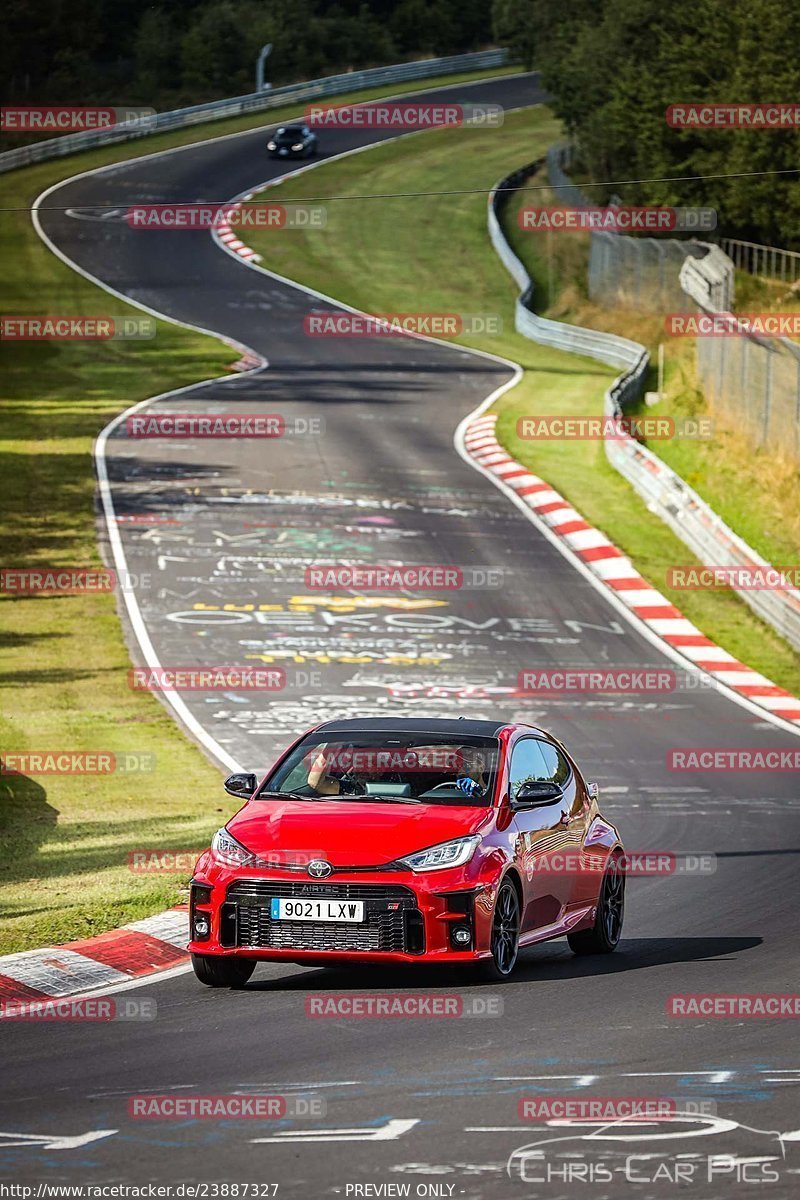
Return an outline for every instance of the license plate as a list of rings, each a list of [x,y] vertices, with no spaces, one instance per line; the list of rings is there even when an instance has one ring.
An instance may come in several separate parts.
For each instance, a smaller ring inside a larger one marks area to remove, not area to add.
[[[315,921],[322,922],[362,922],[364,918],[364,901],[315,900],[272,898],[270,902],[270,915],[273,920]]]
[[[286,156],[288,152],[285,148],[281,148],[278,153],[282,156]]]

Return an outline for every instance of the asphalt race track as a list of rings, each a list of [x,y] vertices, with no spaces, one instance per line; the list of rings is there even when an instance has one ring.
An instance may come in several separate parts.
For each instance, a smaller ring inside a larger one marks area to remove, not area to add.
[[[782,1198],[796,1191],[800,1167],[797,1034],[791,1020],[675,1019],[664,1014],[671,993],[789,992],[796,973],[800,804],[788,773],[672,772],[665,765],[671,747],[795,747],[798,739],[709,688],[642,697],[571,696],[545,702],[479,690],[513,687],[521,666],[674,665],[599,594],[452,445],[461,419],[511,376],[507,367],[455,348],[411,339],[312,339],[303,333],[303,316],[325,304],[224,254],[206,232],[137,233],[118,220],[76,220],[64,207],[227,199],[281,173],[284,165],[266,159],[261,130],[127,163],[66,183],[49,195],[39,216],[45,233],[68,259],[115,290],[166,315],[226,335],[267,358],[269,368],[191,389],[151,410],[267,412],[325,422],[321,432],[269,441],[133,441],[119,426],[107,443],[108,471],[117,515],[149,519],[120,525],[130,571],[145,581],[136,598],[162,665],[275,664],[286,668],[288,687],[279,693],[186,693],[188,709],[230,760],[260,772],[295,731],[336,713],[498,716],[544,724],[570,745],[630,848],[717,854],[715,873],[631,880],[623,945],[607,960],[574,959],[563,941],[529,950],[512,982],[498,988],[428,971],[387,975],[262,965],[242,992],[211,992],[184,971],[130,988],[124,996],[156,1000],[154,1021],[4,1026],[0,1181],[277,1184],[279,1196],[380,1195],[487,1196],[672,1196],[681,1177],[691,1196],[712,1197],[734,1189]],[[393,595],[367,607],[348,604],[346,595],[308,592],[303,570],[320,559],[483,567],[495,584],[439,594]],[[327,1114],[270,1121],[134,1120],[126,1112],[131,1094],[229,1094],[239,1090],[321,1097]],[[452,1019],[309,1019],[305,1005],[310,995],[349,992],[427,992],[503,1001],[503,1015]],[[604,1129],[602,1122],[549,1126],[517,1116],[518,1100],[530,1096],[671,1098],[686,1115],[681,1121]],[[436,97],[528,105],[541,98],[534,76],[519,76],[438,92]],[[320,159],[390,134],[329,131]],[[514,1150],[541,1141],[539,1156],[505,1169]]]

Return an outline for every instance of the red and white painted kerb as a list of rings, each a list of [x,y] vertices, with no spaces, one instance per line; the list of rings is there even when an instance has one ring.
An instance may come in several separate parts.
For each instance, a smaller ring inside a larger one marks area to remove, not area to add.
[[[486,471],[496,476],[522,499],[578,557],[604,585],[663,641],[700,669],[737,693],[781,718],[800,725],[800,700],[738,660],[703,634],[675,606],[640,575],[626,556],[602,533],[591,525],[552,487],[510,456],[495,438],[496,414],[486,414],[471,421],[464,436],[464,445],[471,458]]]
[[[254,250],[246,245],[233,230],[229,220],[224,220],[216,224],[214,231],[219,241],[229,250],[244,259],[260,261],[260,255]],[[233,202],[227,206],[228,213],[240,210],[244,202],[252,200],[255,194],[251,192],[241,197],[239,201]]]
[[[238,372],[247,373],[267,366],[267,361],[263,357],[253,352],[247,351],[242,356],[231,365],[230,369]]]
[[[32,950],[0,957],[0,1002],[10,1000],[31,1001],[65,997],[120,984],[188,961],[188,915],[186,907],[180,906],[94,937],[59,946]]]

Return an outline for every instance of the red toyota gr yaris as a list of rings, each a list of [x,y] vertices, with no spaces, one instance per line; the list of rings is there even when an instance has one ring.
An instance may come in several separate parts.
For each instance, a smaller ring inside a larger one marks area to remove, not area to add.
[[[575,954],[611,952],[620,940],[624,906],[624,851],[616,829],[598,813],[597,786],[586,782],[566,749],[552,736],[533,726],[462,719],[391,718],[331,721],[307,732],[284,753],[259,786],[255,775],[237,774],[225,781],[228,793],[247,800],[197,861],[191,885],[190,948],[196,977],[213,988],[244,985],[259,961],[282,961],[318,966],[478,962],[484,975],[501,980],[512,973],[521,947],[565,935]]]

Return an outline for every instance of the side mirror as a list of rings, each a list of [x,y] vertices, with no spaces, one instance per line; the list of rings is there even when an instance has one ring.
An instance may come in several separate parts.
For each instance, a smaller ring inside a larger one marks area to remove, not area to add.
[[[546,806],[562,799],[564,793],[559,785],[551,781],[528,781],[521,784],[511,806],[517,808]]]
[[[597,802],[599,799],[599,785],[595,782],[590,782],[587,786],[587,790],[590,801]]]
[[[258,781],[255,773],[241,773],[232,775],[225,780],[224,787],[227,793],[237,798],[249,799],[255,791],[257,786]]]

